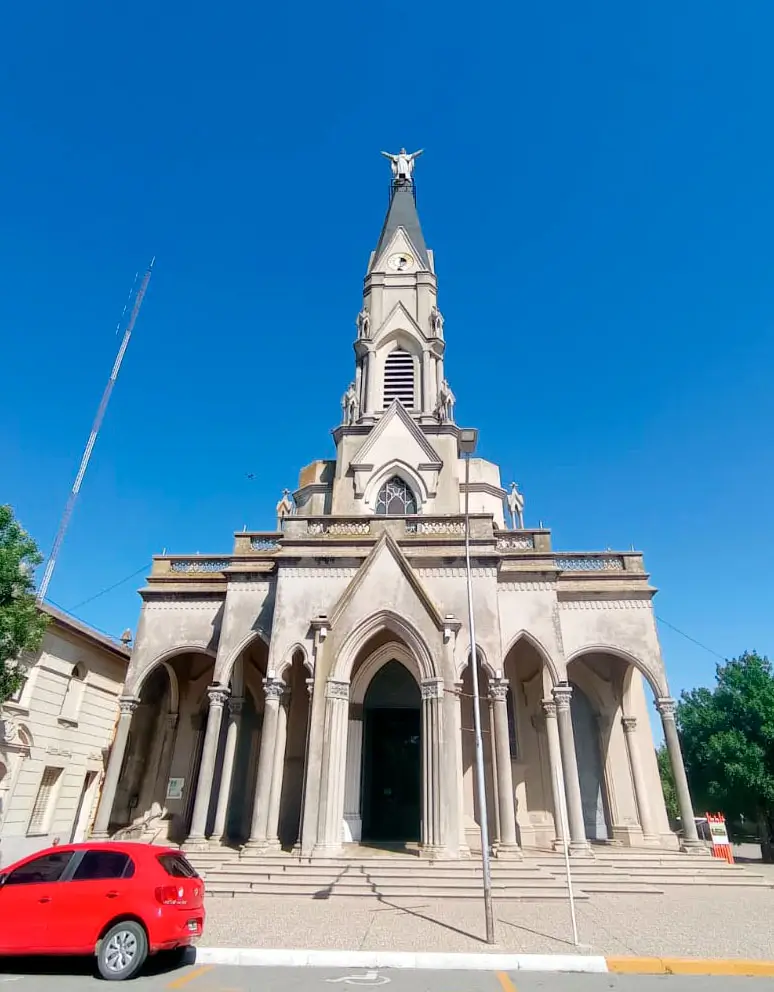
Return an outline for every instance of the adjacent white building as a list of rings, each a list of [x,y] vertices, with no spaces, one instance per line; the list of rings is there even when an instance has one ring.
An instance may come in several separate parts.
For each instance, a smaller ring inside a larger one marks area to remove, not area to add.
[[[24,660],[29,672],[22,690],[0,708],[0,865],[9,863],[33,851],[49,845],[57,837],[61,843],[83,840],[87,835],[95,810],[107,757],[119,711],[118,700],[125,679],[130,656],[130,650],[47,604],[40,608],[51,618],[40,651]]]

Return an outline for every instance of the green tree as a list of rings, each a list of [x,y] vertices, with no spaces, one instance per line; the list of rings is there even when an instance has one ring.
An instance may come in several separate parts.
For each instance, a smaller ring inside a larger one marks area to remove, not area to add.
[[[16,519],[10,506],[0,504],[0,704],[12,696],[24,684],[24,671],[18,660],[22,653],[36,650],[40,644],[49,619],[37,607],[35,598],[33,572],[43,559],[35,542],[23,529]]]
[[[699,688],[683,693],[677,711],[677,720],[681,735],[685,763],[695,802],[709,810],[723,812],[729,824],[742,819],[757,822],[765,860],[772,860],[772,836],[774,832],[774,675],[769,659],[752,651],[717,666],[715,689]]]
[[[657,761],[667,814],[671,823],[675,823],[680,818],[680,813],[670,759],[666,746],[663,742],[656,751]]]

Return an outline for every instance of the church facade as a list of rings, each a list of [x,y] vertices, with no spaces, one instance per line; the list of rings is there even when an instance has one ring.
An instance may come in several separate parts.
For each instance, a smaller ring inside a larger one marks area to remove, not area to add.
[[[302,468],[297,489],[280,500],[276,532],[236,534],[230,555],[156,556],[142,596],[142,610],[93,834],[103,838],[129,826],[195,847],[231,845],[248,852],[295,851],[308,858],[339,856],[348,845],[418,845],[421,856],[455,859],[480,849],[471,671],[472,643],[477,650],[489,834],[497,857],[518,858],[525,847],[552,848],[565,840],[561,807],[566,807],[567,840],[574,856],[592,856],[595,843],[673,849],[679,845],[666,816],[648,714],[648,695],[654,695],[675,775],[686,849],[699,846],[652,606],[653,590],[640,552],[564,552],[553,550],[550,530],[524,527],[519,490],[502,488],[499,467],[464,450],[472,435],[455,422],[454,397],[444,374],[445,336],[433,253],[426,245],[416,208],[413,155],[392,155],[391,199],[379,240],[369,259],[356,327],[354,379],[342,399],[342,422],[333,432],[336,454]],[[475,642],[468,621],[466,533],[469,543]]]

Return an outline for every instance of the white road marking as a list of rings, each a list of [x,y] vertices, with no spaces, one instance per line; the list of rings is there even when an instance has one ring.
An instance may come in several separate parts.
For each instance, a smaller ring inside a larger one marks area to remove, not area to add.
[[[375,971],[370,971],[363,975],[357,975],[349,976],[333,979],[324,980],[329,983],[341,983],[364,986],[377,986],[389,983],[392,980],[386,976],[381,976]]]

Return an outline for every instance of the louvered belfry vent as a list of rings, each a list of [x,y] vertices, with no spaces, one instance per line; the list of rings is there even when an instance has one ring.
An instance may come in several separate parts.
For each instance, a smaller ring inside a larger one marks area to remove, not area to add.
[[[414,409],[414,362],[410,352],[397,348],[390,353],[385,362],[384,383],[384,409],[388,408],[394,399],[399,399],[407,409]]]

